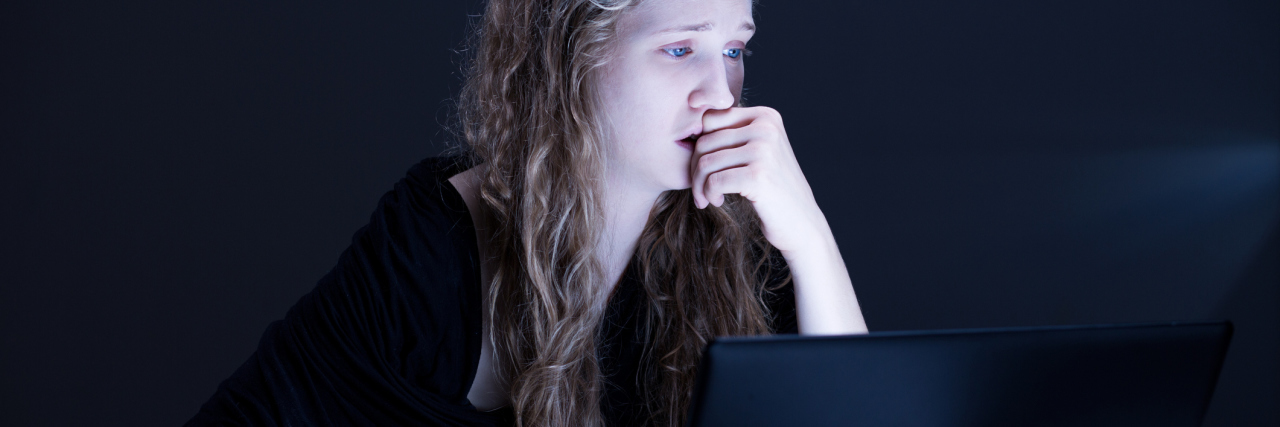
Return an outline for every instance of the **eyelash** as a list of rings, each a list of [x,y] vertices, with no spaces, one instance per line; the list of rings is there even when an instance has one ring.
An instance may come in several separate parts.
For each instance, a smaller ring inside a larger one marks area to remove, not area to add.
[[[686,56],[690,53],[692,53],[692,48],[685,46],[670,48],[663,48],[662,50],[673,57],[678,59]],[[739,54],[735,57],[730,56],[730,59],[739,60],[743,57],[752,55],[752,51],[745,48],[731,48],[723,50],[725,51],[736,50]],[[677,55],[672,51],[683,50],[683,54]]]

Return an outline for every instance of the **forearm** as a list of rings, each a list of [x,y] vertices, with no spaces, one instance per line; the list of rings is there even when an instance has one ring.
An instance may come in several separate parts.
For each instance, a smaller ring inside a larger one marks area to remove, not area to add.
[[[792,275],[796,301],[799,332],[804,335],[831,335],[864,333],[868,331],[847,270],[829,227],[822,227],[828,230],[822,233],[825,237],[802,249],[783,252]]]

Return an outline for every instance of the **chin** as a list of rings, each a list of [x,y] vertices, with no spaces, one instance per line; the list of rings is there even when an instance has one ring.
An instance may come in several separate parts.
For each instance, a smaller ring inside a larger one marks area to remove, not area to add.
[[[684,182],[664,182],[660,183],[659,188],[660,192],[674,191],[687,190],[691,188],[691,185],[686,181]]]
[[[677,175],[684,175],[678,179],[674,179],[669,182],[664,183],[664,187],[668,190],[686,190],[692,187],[690,178],[687,176],[688,172],[684,172]]]

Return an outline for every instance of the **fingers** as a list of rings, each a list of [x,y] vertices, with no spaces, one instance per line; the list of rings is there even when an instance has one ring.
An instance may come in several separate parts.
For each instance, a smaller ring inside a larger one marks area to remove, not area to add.
[[[753,137],[753,130],[749,127],[725,129],[701,136],[694,146],[694,152],[690,159],[690,182],[695,200],[695,205],[702,209],[708,204],[706,199],[702,197],[701,192],[706,175],[727,167],[738,166],[737,162],[750,160],[735,156],[731,158],[736,162],[729,162],[727,155],[712,155],[721,151],[734,149],[746,145]]]
[[[697,140],[693,147],[693,153],[691,157],[691,167],[695,167],[700,157],[713,152],[743,145],[757,136],[757,130],[750,127],[726,129],[704,134]]]
[[[690,183],[696,206],[701,209],[709,205],[721,206],[726,193],[737,193],[751,199],[744,191],[753,191],[750,180],[760,170],[780,171],[776,164],[756,165],[762,156],[767,158],[789,153],[789,148],[782,125],[781,117],[776,111],[766,106],[709,111],[703,115],[703,134],[696,142],[690,164]]]
[[[705,208],[712,200],[706,190],[708,177],[720,171],[747,166],[758,156],[758,145],[747,144],[732,148],[724,149],[705,154],[697,158],[693,163],[693,169],[690,173],[691,183],[691,190],[695,200],[695,205],[700,208]],[[717,201],[714,205],[719,206]]]
[[[755,178],[753,169],[749,166],[742,166],[721,170],[711,174],[706,179],[706,184],[703,191],[703,197],[712,205],[719,207],[724,203],[726,194],[736,193],[752,201],[752,195],[746,192],[751,188],[751,183]]]
[[[722,110],[710,110],[703,114],[703,134],[725,129],[737,128],[745,126],[760,117],[773,116],[779,122],[781,121],[780,116],[777,111],[767,107],[744,107],[740,108],[733,108]]]

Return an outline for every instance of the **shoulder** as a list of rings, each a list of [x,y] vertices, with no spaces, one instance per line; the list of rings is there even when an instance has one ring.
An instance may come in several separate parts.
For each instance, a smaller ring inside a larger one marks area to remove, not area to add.
[[[190,425],[206,425],[234,419],[259,419],[294,424],[314,424],[319,420],[342,423],[395,424],[409,418],[423,419],[429,424],[485,424],[490,416],[476,412],[466,398],[480,355],[482,324],[474,232],[462,198],[447,181],[467,166],[457,157],[427,158],[415,165],[381,199],[369,223],[358,231],[334,268],[278,322],[264,333],[255,354],[221,386]],[[357,420],[340,419],[351,412],[330,412],[335,404],[361,409],[358,415],[370,417]]]
[[[410,276],[409,284],[424,285],[423,281],[437,282],[432,288],[459,286],[475,267],[477,250],[475,228],[465,200],[448,179],[469,167],[464,157],[429,157],[412,166],[401,180],[381,198],[365,229],[355,235],[352,247],[366,249],[378,253],[380,258],[402,265],[398,276]],[[461,277],[451,277],[439,284],[441,275],[449,276],[448,272],[462,272]]]
[[[433,157],[425,159],[412,166],[401,180],[381,197],[366,228],[357,233],[353,244],[360,243],[361,239],[381,240],[373,242],[362,242],[404,248],[427,245],[435,249],[445,249],[442,245],[456,246],[462,244],[458,249],[467,249],[465,243],[474,238],[474,226],[468,213],[467,205],[460,194],[449,182],[450,177],[467,168],[467,161],[462,157]]]
[[[340,295],[372,291],[401,297],[412,296],[438,301],[464,299],[469,296],[469,285],[474,279],[478,260],[474,226],[461,197],[448,182],[448,178],[466,165],[456,157],[433,157],[421,161],[410,168],[402,179],[381,197],[367,223],[352,236],[351,244],[341,257],[338,264],[318,287],[317,291],[332,290]]]
[[[474,226],[461,196],[449,182],[449,178],[467,167],[466,161],[456,157],[433,157],[417,162],[380,200],[366,227],[357,233],[342,259],[319,294],[356,320],[347,323],[364,326],[351,329],[349,341],[366,343],[373,360],[391,361],[400,368],[397,376],[435,395],[462,405],[466,400],[468,372],[473,372],[479,353],[482,321],[479,282],[479,261]]]
[[[320,290],[335,286],[344,294],[359,290],[390,291],[394,293],[414,292],[436,294],[455,292],[473,278],[476,260],[475,230],[461,195],[448,182],[448,178],[467,166],[459,157],[431,157],[423,160],[412,166],[401,180],[381,197],[366,225],[354,234],[350,245],[340,258],[338,265],[321,283]]]
[[[483,165],[479,165],[465,170],[454,175],[448,179],[449,182],[461,196],[476,225],[481,225],[480,216],[476,214],[481,209],[481,205],[479,193],[482,169]]]
[[[457,210],[466,206],[450,178],[470,168],[468,160],[461,156],[451,156],[447,157],[432,157],[424,159],[410,168],[403,179],[385,195],[378,208],[392,207],[413,209],[417,213],[453,213],[466,212]]]

